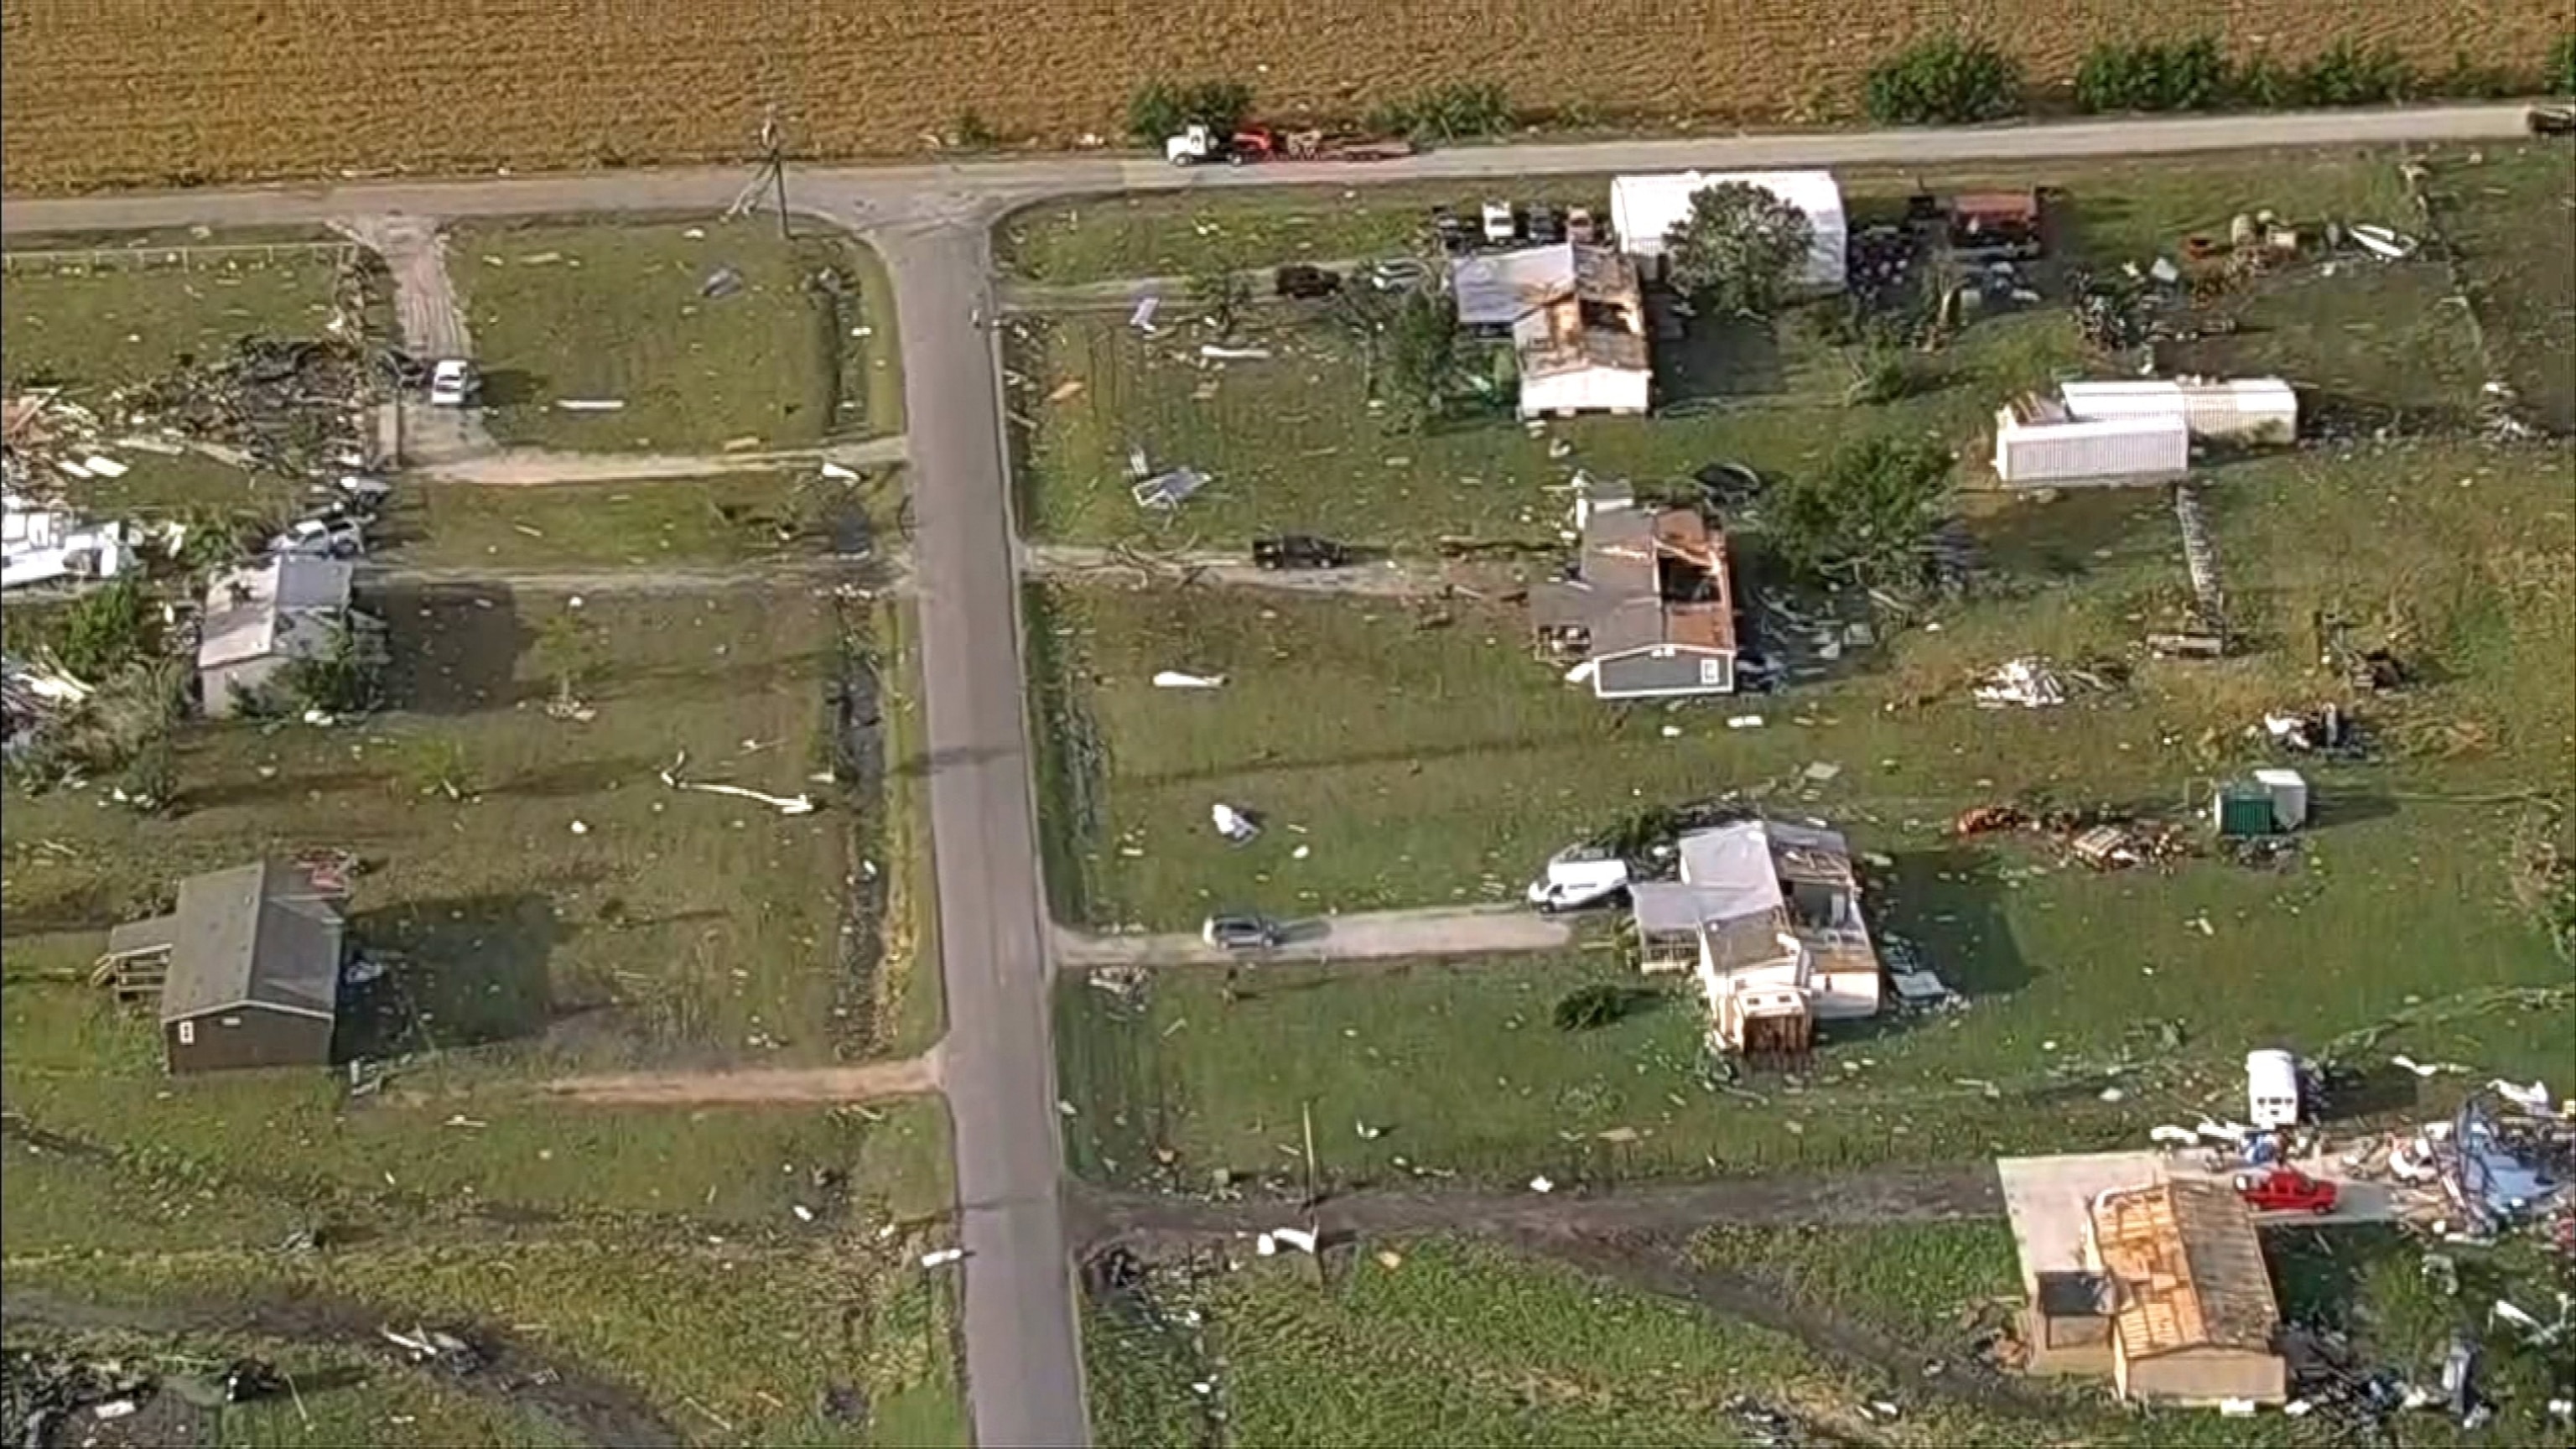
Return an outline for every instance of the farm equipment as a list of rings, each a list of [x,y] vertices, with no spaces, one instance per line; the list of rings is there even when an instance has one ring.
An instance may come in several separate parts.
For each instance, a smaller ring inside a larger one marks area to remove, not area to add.
[[[1223,134],[1204,124],[1192,123],[1165,141],[1166,159],[1176,166],[1188,166],[1217,160],[1236,165],[1279,160],[1365,162],[1393,159],[1414,153],[1412,143],[1399,139],[1335,137],[1317,129],[1282,133],[1261,125],[1244,126]]]
[[[1481,212],[1481,233],[1483,241],[1488,245],[1507,246],[1516,241],[1519,235],[1519,220],[1517,212],[1510,202],[1490,201],[1483,205]]]

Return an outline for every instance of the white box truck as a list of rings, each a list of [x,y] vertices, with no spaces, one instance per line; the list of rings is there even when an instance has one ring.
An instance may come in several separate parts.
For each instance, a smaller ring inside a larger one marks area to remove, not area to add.
[[[2295,1127],[2301,1115],[2300,1088],[2297,1062],[2289,1051],[2277,1049],[2260,1049],[2247,1054],[2248,1122],[2260,1132]]]

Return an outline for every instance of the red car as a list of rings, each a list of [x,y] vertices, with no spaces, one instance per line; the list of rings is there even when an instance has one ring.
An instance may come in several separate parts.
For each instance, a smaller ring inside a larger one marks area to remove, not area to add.
[[[2338,1189],[2334,1183],[2313,1178],[2295,1169],[2282,1167],[2263,1173],[2238,1174],[2234,1185],[2245,1202],[2256,1211],[2304,1211],[2320,1215],[2331,1213],[2337,1205]]]

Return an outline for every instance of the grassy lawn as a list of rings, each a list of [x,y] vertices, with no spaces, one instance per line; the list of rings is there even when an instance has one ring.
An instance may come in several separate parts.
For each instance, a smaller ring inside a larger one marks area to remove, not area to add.
[[[394,494],[389,521],[396,545],[383,556],[395,566],[417,568],[523,567],[527,568],[714,567],[818,555],[870,535],[883,547],[882,529],[901,505],[895,472],[881,469],[850,483],[809,473],[747,472],[694,479],[515,487],[415,481]]]
[[[801,595],[623,596],[583,602],[479,587],[388,594],[373,602],[391,626],[397,711],[339,729],[202,727],[181,735],[179,814],[145,823],[80,790],[12,802],[6,816],[9,962],[13,972],[73,971],[88,962],[106,926],[156,897],[178,875],[231,863],[261,849],[344,846],[374,862],[351,903],[360,940],[409,952],[415,965],[399,977],[421,1019],[415,1044],[474,1047],[562,1067],[678,1057],[786,1064],[829,1061],[849,1045],[834,947],[853,818],[871,804],[827,786],[825,811],[790,819],[743,801],[667,791],[655,776],[685,749],[690,776],[794,794],[828,763],[826,698],[840,630],[828,602]],[[567,670],[593,719],[552,719],[544,707]]]
[[[1014,324],[1024,512],[1032,535],[1071,542],[1236,549],[1257,532],[1310,531],[1399,549],[1443,537],[1547,539],[1558,525],[1574,470],[1647,481],[1681,477],[1728,458],[1773,474],[1810,469],[1855,433],[1931,434],[1960,448],[1975,473],[1998,401],[2057,376],[2097,371],[2064,308],[2039,308],[1978,320],[1940,354],[1915,358],[1916,386],[1907,397],[1867,411],[1845,405],[1855,362],[1798,314],[1769,327],[1713,322],[1658,350],[1662,417],[1555,421],[1533,434],[1494,408],[1410,434],[1381,425],[1369,411],[1366,359],[1324,315],[1306,307],[1260,309],[1234,342],[1269,347],[1270,358],[1211,361],[1199,353],[1209,329],[1176,315],[1150,337],[1111,314],[1025,318]],[[2338,406],[2431,422],[2464,419],[2485,376],[2474,333],[2439,266],[2380,267],[2349,263],[2289,272],[2256,285],[2233,307],[2243,330],[2231,337],[2173,349],[2172,366],[2224,373],[2279,370]],[[2091,176],[2066,221],[2061,258],[2107,267],[2171,252],[2182,234],[2224,230],[2259,175],[2219,168],[2200,176],[2133,168]],[[2396,215],[2394,164],[2375,159],[2330,163],[2273,202],[2309,214]],[[1172,515],[1147,513],[1129,497],[1131,453],[1140,448],[1153,468],[1199,467],[1213,480]]]
[[[2489,155],[2483,165],[2469,166],[2463,158],[2443,158],[2434,164],[2433,194],[2446,199],[2440,213],[2445,233],[2472,288],[2488,343],[2539,422],[2559,432],[2576,431],[2576,351],[2566,344],[2576,327],[2576,226],[2569,221],[2576,208],[2576,173],[2563,146],[2535,144]]]
[[[845,1240],[804,1245],[537,1237],[506,1241],[388,1241],[345,1252],[291,1259],[255,1248],[207,1248],[175,1254],[11,1259],[12,1287],[149,1314],[168,1304],[226,1303],[246,1316],[281,1311],[299,1294],[350,1306],[347,1319],[479,1324],[557,1363],[575,1364],[636,1396],[692,1441],[767,1443],[960,1443],[953,1279],[924,1274],[908,1262],[912,1243]],[[870,1429],[832,1419],[823,1406],[825,1390],[834,1384],[856,1385],[877,1411]],[[573,1442],[597,1442],[596,1432],[576,1433]]]
[[[1828,1359],[1792,1338],[1470,1241],[1438,1238],[1365,1244],[1319,1283],[1311,1261],[1284,1256],[1181,1279],[1169,1269],[1153,1301],[1167,1313],[1196,1308],[1206,1326],[1204,1355],[1115,1301],[1096,1310],[1091,1384],[1096,1425],[1105,1441],[1125,1444],[1734,1445],[1764,1442],[1728,1407],[1739,1395],[1852,1441],[1897,1445],[2026,1442],[2033,1426],[1927,1394],[1872,1367]],[[2116,1419],[2069,1408],[2062,1427],[2087,1442],[2143,1442]],[[1872,1398],[1902,1403],[1903,1418],[1870,1428],[1858,1408]],[[1225,1416],[1217,1433],[1202,1429],[1211,1405]],[[1381,1247],[1395,1251],[1394,1267],[1375,1256]]]
[[[1004,268],[1034,283],[1072,284],[1122,278],[1192,276],[1215,268],[1248,269],[1297,260],[1345,260],[1417,251],[1426,243],[1428,208],[1447,204],[1472,221],[1481,202],[1499,199],[1590,206],[1606,223],[1610,178],[1565,176],[1372,186],[1368,188],[1290,187],[1094,198],[1042,203],[1009,217],[997,232],[997,252]],[[2121,162],[2059,161],[2007,173],[1957,166],[1917,171],[1862,169],[1836,172],[1855,216],[1896,204],[1919,183],[1941,192],[2055,185],[2072,192],[2077,239],[2087,250],[2140,258],[2171,247],[2185,230],[2224,232],[2232,214],[2267,206],[2291,216],[2314,214],[2392,221],[2403,213],[2403,190],[2386,153],[2337,151],[2259,152]]]
[[[112,390],[163,376],[187,358],[212,356],[246,335],[316,336],[330,317],[334,267],[328,252],[297,246],[283,236],[275,253],[203,252],[193,266],[149,265],[123,260],[104,266],[23,263],[11,266],[0,294],[0,331],[6,337],[6,376],[11,392],[30,386],[63,387],[69,400],[100,411]],[[235,468],[196,453],[170,454],[109,444],[98,450],[129,466],[118,479],[59,480],[72,506],[102,514],[153,515],[209,508],[272,515],[292,506],[302,493],[299,483]],[[239,245],[245,239],[227,232],[222,244]]]
[[[2021,1290],[2016,1252],[2008,1225],[2000,1219],[1957,1223],[1910,1224],[1872,1228],[1708,1228],[1692,1244],[1692,1257],[1704,1265],[1746,1273],[1797,1302],[1871,1324],[1915,1344],[1949,1346],[1965,1342],[1970,1325],[1997,1317],[1995,1305],[2017,1306]]]
[[[1726,730],[1720,709],[1615,711],[1528,661],[1512,616],[1452,603],[1447,627],[1424,629],[1399,605],[1244,594],[1050,591],[1032,629],[1051,651],[1049,817],[1066,914],[1097,923],[1181,930],[1218,905],[1298,915],[1507,898],[1552,849],[1651,803],[1737,792],[1779,813],[1830,817],[1879,861],[1864,870],[1879,929],[1908,936],[1974,1005],[1961,1015],[1831,1031],[1795,1133],[1691,1087],[1696,1012],[1682,1004],[1574,1039],[1545,1025],[1554,997],[1609,964],[1495,963],[1328,976],[1278,967],[1233,1005],[1203,976],[1159,976],[1141,1019],[1119,1022],[1104,996],[1075,986],[1063,1037],[1068,1084],[1090,1083],[1088,1170],[1143,1174],[1155,1141],[1180,1147],[1184,1172],[1277,1169],[1309,1097],[1342,1163],[1375,1175],[1395,1158],[1506,1177],[1573,1158],[1641,1172],[1861,1156],[1981,1155],[1990,1143],[2114,1141],[2233,1093],[2243,1050],[2277,1039],[2318,1050],[2349,1031],[2388,1027],[2380,1051],[2435,1047],[2486,1072],[2562,1072],[2567,1003],[2536,1012],[2497,992],[2569,981],[2515,890],[2511,840],[2532,818],[2524,797],[2563,789],[2576,728],[2576,595],[2563,452],[2423,448],[2356,460],[2301,457],[2231,469],[2211,495],[2239,619],[2269,649],[2214,667],[2139,661],[2126,688],[2047,711],[1976,710],[1961,685],[1996,659],[2034,650],[2068,660],[2122,653],[2138,612],[2180,588],[2170,529],[2153,497],[2031,503],[1982,521],[1994,556],[2012,561],[2022,596],[1958,606],[1824,683],[1725,707],[1763,713],[1761,730]],[[2418,689],[2363,705],[2381,762],[2309,768],[2321,812],[2288,876],[2207,860],[2099,877],[2018,842],[1954,842],[1946,824],[1968,805],[2033,796],[2186,813],[2203,782],[2257,759],[2241,731],[2267,707],[2314,700],[2335,686],[2299,664],[2311,606],[2365,620],[2400,615],[2430,676]],[[1249,849],[1226,847],[1205,823],[1217,799],[1266,813],[1272,829]],[[1221,692],[1153,690],[1157,667],[1228,674]],[[1654,1135],[1631,1153],[1587,1145],[1619,1126]],[[1350,1119],[1399,1128],[1363,1144]]]
[[[784,448],[900,430],[889,291],[872,255],[825,234],[782,241],[768,220],[636,225],[496,224],[457,229],[449,257],[483,371],[490,427],[503,441],[579,450],[713,451],[726,446]],[[623,399],[621,412],[575,413],[556,408],[558,399]],[[738,291],[706,296],[712,278],[727,267],[739,276]],[[845,289],[838,299],[811,279],[828,269]]]

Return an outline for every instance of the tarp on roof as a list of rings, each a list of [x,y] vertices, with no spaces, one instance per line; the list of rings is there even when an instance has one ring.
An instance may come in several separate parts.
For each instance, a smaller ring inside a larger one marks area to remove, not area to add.
[[[1661,257],[1668,233],[1689,216],[1693,194],[1724,182],[1756,185],[1801,210],[1814,229],[1810,255],[1800,280],[1807,286],[1838,290],[1845,285],[1848,225],[1838,184],[1828,171],[1705,173],[1691,172],[1614,177],[1611,189],[1611,222],[1619,244],[1630,256]]]
[[[1572,243],[1462,256],[1451,265],[1451,284],[1460,325],[1472,327],[1507,327],[1553,299],[1571,294],[1577,286],[1577,261]]]

